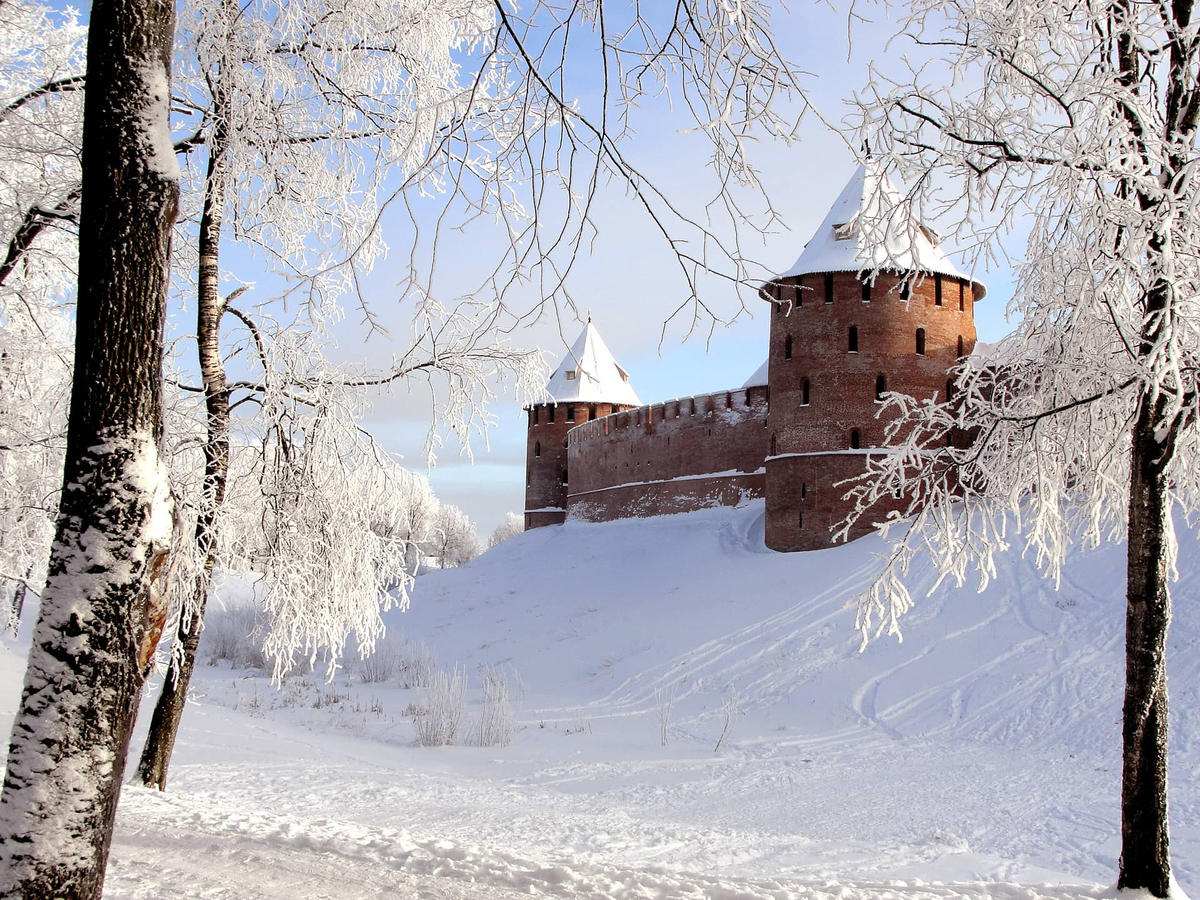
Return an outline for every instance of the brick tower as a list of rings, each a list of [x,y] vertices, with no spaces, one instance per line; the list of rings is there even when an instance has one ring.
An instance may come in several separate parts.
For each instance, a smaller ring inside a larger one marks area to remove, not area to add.
[[[834,484],[864,471],[867,452],[883,444],[886,421],[876,417],[881,393],[895,390],[921,399],[948,396],[948,370],[975,347],[974,303],[985,295],[985,286],[960,272],[937,245],[937,234],[911,216],[894,185],[872,160],[860,165],[794,266],[764,286],[761,295],[772,303],[768,365],[770,449],[766,464],[766,545],[780,551],[819,549],[831,545],[830,531],[851,509],[843,498],[848,487]],[[869,532],[889,507],[882,506],[848,536],[851,540]],[[907,502],[899,497],[888,505],[901,509]]]
[[[526,499],[524,516],[526,529],[562,523],[566,515],[569,478],[567,464],[567,433],[578,424],[606,415],[640,406],[640,401],[629,383],[628,372],[617,363],[589,317],[585,328],[551,377],[546,389],[553,402],[528,406]]]

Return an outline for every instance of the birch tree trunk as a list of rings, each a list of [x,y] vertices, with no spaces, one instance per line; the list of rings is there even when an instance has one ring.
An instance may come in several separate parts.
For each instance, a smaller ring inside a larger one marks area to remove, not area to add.
[[[138,698],[165,619],[165,581],[172,522],[170,494],[158,453],[162,416],[162,352],[171,233],[178,202],[178,174],[167,121],[175,5],[167,0],[95,0],[91,9],[82,157],[83,205],[81,209],[76,352],[62,496],[54,545],[19,709],[14,722],[0,804],[0,897],[94,899],[101,895],[121,781]]]
[[[215,123],[210,143],[204,202],[199,228],[197,343],[206,404],[205,470],[202,491],[202,505],[195,528],[195,541],[203,560],[196,576],[191,608],[182,611],[175,639],[179,647],[171,656],[169,669],[156,704],[138,768],[138,776],[145,785],[165,790],[168,768],[184,710],[188,690],[195,665],[209,587],[215,560],[217,517],[225,496],[229,469],[229,395],[220,347],[220,325],[224,308],[219,292],[219,256],[228,151],[228,138],[223,95],[214,92]]]

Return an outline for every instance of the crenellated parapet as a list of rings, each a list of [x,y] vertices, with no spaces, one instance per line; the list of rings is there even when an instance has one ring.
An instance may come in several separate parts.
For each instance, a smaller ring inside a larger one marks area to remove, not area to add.
[[[628,516],[678,513],[763,496],[765,481],[763,466],[768,444],[767,433],[768,391],[764,385],[693,396],[622,411],[576,427],[568,434],[568,465],[573,475],[567,500],[569,518],[596,521]]]

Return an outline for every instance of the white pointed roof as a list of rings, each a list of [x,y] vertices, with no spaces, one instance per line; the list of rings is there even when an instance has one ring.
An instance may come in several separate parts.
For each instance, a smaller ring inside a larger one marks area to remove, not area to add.
[[[759,386],[764,386],[768,384],[768,366],[769,360],[765,359],[762,363],[742,386],[743,388],[747,388]]]
[[[896,186],[874,160],[867,159],[855,172],[795,264],[779,277],[784,278],[813,273],[883,269],[939,274],[970,280],[974,287],[976,300],[982,298],[987,291],[984,285],[959,271],[937,243],[938,236],[932,229],[915,219]]]
[[[589,318],[585,328],[553,374],[547,386],[547,392],[554,402],[598,402],[636,406],[640,406],[641,402],[628,381],[628,372],[618,364]]]

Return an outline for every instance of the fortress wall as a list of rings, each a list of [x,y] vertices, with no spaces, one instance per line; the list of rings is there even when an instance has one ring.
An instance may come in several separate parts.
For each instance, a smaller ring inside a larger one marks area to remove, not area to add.
[[[840,451],[835,453],[787,455],[770,458],[766,466],[766,496],[765,543],[769,548],[785,552],[820,549],[832,546],[831,533],[850,511],[851,503],[842,498],[854,486],[839,483],[864,473],[867,452]],[[907,498],[889,498],[876,503],[871,515],[861,518],[850,531],[846,539],[853,540],[873,532],[875,523],[883,521],[890,510],[902,512],[908,507]]]
[[[909,394],[918,399],[946,396],[949,370],[976,346],[973,285],[956,278],[927,276],[913,283],[908,304],[901,299],[901,275],[880,272],[867,295],[856,273],[837,273],[788,278],[770,285],[764,292],[776,301],[772,310],[769,374],[771,409],[767,474],[766,545],[780,551],[816,549],[830,545],[830,530],[850,512],[850,502],[842,499],[850,486],[836,484],[864,471],[864,454],[852,452],[852,433],[858,431],[858,446],[864,450],[884,444],[887,421],[876,416],[882,405],[876,401],[877,378],[883,377],[885,390]],[[852,539],[862,536],[890,510],[908,506],[904,498],[887,499],[847,536]],[[923,352],[918,352],[917,329],[924,331]]]
[[[745,498],[764,496],[763,462],[768,448],[767,415],[767,390],[765,386],[719,392],[649,405],[611,415],[577,426],[568,435],[568,465],[570,480],[567,502],[570,516],[592,521],[681,512],[717,505],[733,505]]]
[[[599,490],[593,493],[572,495],[569,499],[569,515],[574,520],[597,522],[633,517],[644,517],[678,513],[719,506],[734,506],[765,495],[766,476],[763,471],[752,473],[739,473],[710,476],[686,476],[670,481],[628,485]]]
[[[578,425],[616,411],[622,407],[607,404],[562,403],[558,404],[539,404],[528,408],[526,493],[525,498],[525,529],[530,529],[547,525],[559,524],[565,520],[567,501],[567,437],[569,432]]]
[[[832,273],[834,303],[825,303],[825,275],[819,274],[785,279],[773,286],[779,299],[771,312],[770,376],[774,454],[850,449],[850,431],[859,430],[862,447],[883,445],[886,420],[876,417],[876,377],[883,375],[887,390],[908,394],[920,400],[934,396],[945,398],[947,373],[959,360],[958,340],[962,338],[962,356],[970,355],[976,342],[972,285],[949,277],[927,276],[913,284],[909,303],[900,300],[901,277],[894,273],[878,273],[868,302],[863,302],[863,288],[856,273]],[[925,353],[916,353],[916,329],[925,331]],[[850,327],[857,329],[857,351],[849,350]],[[803,399],[803,383],[809,381],[808,404]],[[937,305],[937,282],[941,281],[942,305]],[[791,358],[786,358],[789,337],[791,341]]]

